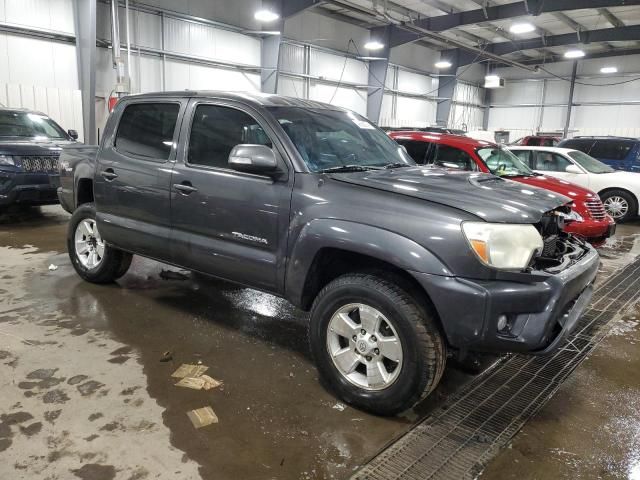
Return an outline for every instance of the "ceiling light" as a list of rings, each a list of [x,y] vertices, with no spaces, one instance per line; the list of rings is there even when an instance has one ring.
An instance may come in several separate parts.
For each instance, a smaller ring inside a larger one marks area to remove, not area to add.
[[[564,53],[564,57],[567,58],[580,58],[585,56],[585,52],[582,50],[574,49],[576,50],[569,50]]]
[[[510,26],[509,30],[510,32],[516,34],[521,34],[533,32],[535,30],[535,26],[530,23],[516,23]]]
[[[374,40],[375,41],[370,41],[366,43],[365,42],[364,48],[370,50],[379,50],[383,48],[384,48],[384,44]]]
[[[434,66],[439,69],[446,69],[451,67],[453,65],[449,62],[444,60],[442,60],[435,63]]]
[[[603,73],[617,73],[618,71],[617,67],[613,66],[609,66],[611,67],[604,67],[600,69],[600,72]]]
[[[485,76],[485,79],[484,88],[499,88],[504,87],[504,79],[501,79],[498,75],[492,74],[490,75]]]
[[[272,22],[280,18],[279,14],[275,12],[268,10],[259,10],[255,12],[254,16],[255,20],[262,22]]]

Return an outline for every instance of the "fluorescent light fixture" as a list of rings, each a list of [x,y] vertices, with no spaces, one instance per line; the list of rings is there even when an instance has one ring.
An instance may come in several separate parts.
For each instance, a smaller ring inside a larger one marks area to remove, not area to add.
[[[583,50],[575,49],[573,50],[569,50],[564,53],[564,57],[567,58],[580,58],[585,56],[585,52]]]
[[[510,26],[509,31],[512,33],[517,34],[521,34],[533,32],[535,30],[535,26],[533,24],[529,23],[515,23]]]
[[[451,67],[452,65],[449,61],[443,60],[442,60],[435,63],[434,66],[439,69],[446,69]]]
[[[373,61],[384,61],[389,60],[385,57],[367,56],[357,56],[359,57],[355,57],[360,60]]]
[[[264,10],[259,10],[255,12],[254,16],[255,20],[262,22],[272,22],[280,18],[279,14],[270,10],[262,9]]]
[[[607,74],[610,73],[617,73],[618,71],[617,67],[613,66],[608,66],[610,67],[604,67],[600,69],[600,72],[603,73]]]
[[[378,41],[373,40],[366,43],[365,42],[364,48],[368,50],[379,50],[383,48],[384,48],[384,44],[383,44]]]
[[[499,88],[501,79],[498,75],[492,74],[493,75],[489,75],[485,76],[485,80],[484,87],[487,88]]]

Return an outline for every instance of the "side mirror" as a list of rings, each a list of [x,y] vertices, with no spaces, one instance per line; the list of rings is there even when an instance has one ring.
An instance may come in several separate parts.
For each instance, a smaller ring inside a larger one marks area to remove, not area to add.
[[[69,129],[67,133],[73,140],[77,140],[79,136],[77,131],[72,129]]]
[[[565,170],[567,173],[578,174],[583,174],[583,171],[577,166],[573,164],[569,165],[568,165]]]
[[[229,167],[235,170],[249,173],[262,174],[274,173],[277,169],[277,161],[274,153],[272,149],[264,145],[248,144],[241,144],[235,146],[230,153],[228,159],[228,163]]]

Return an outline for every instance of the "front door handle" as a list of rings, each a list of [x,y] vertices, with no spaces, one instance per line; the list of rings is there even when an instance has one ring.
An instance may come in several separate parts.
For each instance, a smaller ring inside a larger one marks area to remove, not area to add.
[[[118,176],[114,171],[113,169],[109,168],[101,172],[101,176],[107,181],[111,181],[118,177]]]
[[[182,194],[184,195],[188,195],[194,192],[198,192],[198,189],[192,186],[190,182],[182,182],[184,183],[177,184],[173,184],[173,187],[177,190]]]

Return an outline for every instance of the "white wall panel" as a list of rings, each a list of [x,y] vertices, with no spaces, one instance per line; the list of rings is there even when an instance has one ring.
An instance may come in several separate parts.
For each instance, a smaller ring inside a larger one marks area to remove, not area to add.
[[[287,19],[284,30],[285,37],[300,41],[338,50],[355,52],[353,46],[348,44],[352,38],[362,53],[362,46],[369,38],[369,31],[337,20],[332,19],[314,12],[311,9]]]
[[[297,98],[304,98],[304,80],[300,79],[283,76],[279,76],[278,81],[277,92],[278,94]]]
[[[362,61],[322,51],[312,48],[310,52],[310,74],[314,76],[320,76],[332,80],[349,82],[366,85],[368,81],[368,72],[366,63]]]
[[[394,121],[395,125],[400,127],[404,126],[409,127],[425,127],[435,124],[436,114],[436,103],[433,101],[409,97],[397,96],[397,108],[396,117]]]
[[[430,93],[433,94],[432,90],[436,88],[433,84],[431,77],[399,69],[398,70],[398,91],[405,93],[416,94],[421,95]]]
[[[390,62],[399,65],[429,72],[435,72],[434,63],[438,61],[440,54],[439,52],[415,43],[408,43],[391,49],[390,58]]]
[[[507,80],[504,88],[491,89],[491,104],[511,104],[534,103],[539,103],[540,101],[542,89],[542,82],[518,81],[511,81]]]
[[[328,103],[352,110],[366,117],[366,103],[367,99],[365,90],[358,90],[346,87],[337,87],[333,85],[312,82],[309,95],[310,99]]]
[[[395,118],[393,114],[393,95],[389,94],[384,94],[382,102],[381,109],[379,124],[381,126],[386,126],[393,127],[397,126],[395,123]]]
[[[73,0],[0,0],[0,21],[26,26],[52,30],[68,33],[74,33]]]
[[[570,130],[577,129],[581,135],[599,135],[632,136],[636,137],[640,136],[640,105],[609,105],[605,106],[575,106],[572,111]]]
[[[304,47],[299,45],[295,45],[287,43],[283,43],[280,47],[279,58],[279,67],[281,71],[295,73],[304,73]]]
[[[256,74],[248,74],[236,70],[232,70],[208,67],[203,65],[191,64],[184,62],[167,60],[166,65],[166,90],[173,90],[195,89],[212,90],[249,91],[260,91],[260,75]]]
[[[547,80],[546,85],[545,104],[566,104],[568,101],[570,85],[569,83],[561,80]]]
[[[478,108],[465,105],[454,104],[451,108],[449,120],[448,124],[450,127],[462,129],[469,131],[481,130],[483,125],[484,110],[482,108]]]
[[[537,126],[538,107],[509,107],[507,108],[491,108],[489,112],[488,125],[488,130],[520,130],[530,132],[534,132]]]

